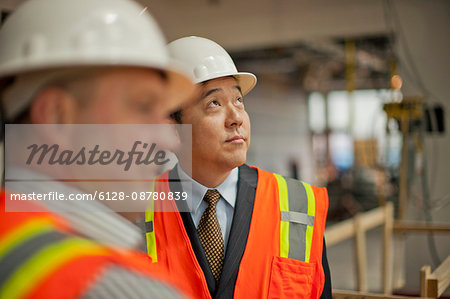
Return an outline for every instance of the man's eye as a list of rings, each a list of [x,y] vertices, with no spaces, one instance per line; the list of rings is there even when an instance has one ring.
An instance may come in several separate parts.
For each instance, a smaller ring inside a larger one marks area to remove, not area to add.
[[[215,107],[219,106],[219,102],[217,100],[213,100],[208,103],[208,107]]]
[[[239,103],[243,103],[244,101],[245,100],[241,97],[239,97],[239,99],[238,97],[236,101]]]

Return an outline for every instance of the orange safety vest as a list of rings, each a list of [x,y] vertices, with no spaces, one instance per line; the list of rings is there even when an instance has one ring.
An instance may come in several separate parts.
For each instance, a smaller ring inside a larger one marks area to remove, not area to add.
[[[78,298],[91,288],[104,271],[113,266],[118,266],[153,280],[163,277],[166,282],[168,278],[165,273],[157,273],[155,269],[151,269],[151,259],[145,254],[137,251],[126,249],[115,249],[77,235],[75,230],[61,217],[56,214],[48,212],[5,212],[5,198],[9,194],[1,189],[0,208],[0,261],[3,265],[0,269],[0,298]],[[22,202],[19,204],[38,205],[32,202]],[[39,206],[40,211],[44,210]]]
[[[258,179],[252,217],[246,247],[240,265],[234,291],[234,298],[320,298],[324,285],[324,272],[322,266],[322,255],[324,231],[328,206],[328,196],[325,188],[311,186],[305,183],[258,169]],[[170,275],[178,278],[194,298],[211,298],[204,274],[197,260],[175,202],[165,201],[164,205],[169,203],[176,212],[154,212],[155,207],[146,212],[146,223],[152,222],[153,229],[146,234],[148,251],[156,267],[166,268]],[[159,178],[155,191],[160,192],[169,192],[168,171]]]

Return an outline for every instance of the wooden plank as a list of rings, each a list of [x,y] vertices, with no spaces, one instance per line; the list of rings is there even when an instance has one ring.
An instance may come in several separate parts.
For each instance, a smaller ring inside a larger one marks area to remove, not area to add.
[[[383,298],[392,299],[406,299],[423,298],[421,297],[410,297],[398,296],[382,294],[378,294],[359,292],[343,290],[333,290],[332,295],[333,299],[379,299]]]
[[[361,292],[367,292],[367,268],[366,247],[365,228],[361,225],[361,221],[362,215],[358,214],[354,217],[355,241],[355,249],[356,253],[355,258],[356,258],[355,265],[356,263],[357,282],[358,290]]]
[[[425,295],[428,297],[436,298],[440,297],[450,284],[450,254],[442,264],[432,273],[430,273],[431,269],[429,265],[423,266],[421,270],[421,296]]]
[[[327,246],[331,246],[344,240],[351,238],[355,235],[354,224],[354,218],[352,218],[333,225],[327,228],[325,232],[325,237]],[[370,211],[360,214],[360,225],[363,226],[364,230],[368,230],[383,224],[385,216],[384,207],[380,207]]]
[[[425,222],[412,222],[396,221],[394,222],[394,226],[393,228],[395,232],[405,233],[406,232],[429,232],[431,231],[437,233],[450,233],[450,225],[448,224],[429,223]]]
[[[428,292],[427,287],[427,280],[429,276],[431,271],[431,267],[428,265],[421,267],[420,276],[420,293],[421,297],[426,297]]]
[[[383,229],[383,257],[382,270],[383,288],[384,294],[392,294],[393,265],[392,254],[392,248],[393,226],[394,210],[392,202],[387,202],[384,208],[384,215],[385,221]]]
[[[329,227],[325,230],[325,238],[327,246],[331,246],[342,241],[353,237],[355,233],[353,221],[353,219],[349,219],[333,225]]]
[[[446,290],[450,283],[450,254],[446,259],[432,274],[437,281],[437,295],[438,297],[442,295],[442,293]]]
[[[364,227],[365,230],[369,230],[378,226],[381,226],[384,222],[385,214],[384,207],[379,207],[363,213],[362,215],[361,213],[361,220],[360,224]]]
[[[432,277],[431,278],[432,274],[430,274],[426,281],[427,285],[426,287],[427,293],[427,297],[436,298],[438,298],[438,282],[436,278]]]

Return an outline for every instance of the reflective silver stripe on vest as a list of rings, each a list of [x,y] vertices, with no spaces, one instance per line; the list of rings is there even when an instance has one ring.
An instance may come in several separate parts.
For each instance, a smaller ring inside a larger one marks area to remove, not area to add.
[[[142,275],[117,266],[111,266],[105,270],[100,278],[83,296],[84,299],[106,299],[115,298],[119,299],[123,298],[142,299],[150,298],[155,299],[169,299],[182,298],[178,293],[166,284]]]
[[[281,211],[281,220],[284,221],[292,222],[307,225],[313,226],[314,224],[314,216],[307,215],[307,214],[289,211]]]
[[[22,265],[35,256],[35,254],[39,252],[49,245],[62,240],[69,236],[57,231],[51,231],[42,234],[38,234],[34,236],[29,239],[25,239],[21,242],[12,250],[7,254],[0,259],[0,288],[9,279],[11,275],[15,273]]]
[[[282,211],[281,216],[281,221],[289,221],[289,249],[288,258],[297,259],[295,260],[305,261],[306,241],[306,233],[308,225],[313,227],[314,223],[314,216],[308,215],[308,200],[306,191],[304,186],[300,181],[290,178],[283,177],[286,181],[288,192],[289,211]]]

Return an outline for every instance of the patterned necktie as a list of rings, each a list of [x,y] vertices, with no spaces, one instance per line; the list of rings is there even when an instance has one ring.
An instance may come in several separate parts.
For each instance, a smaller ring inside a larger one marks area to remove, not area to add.
[[[216,205],[220,198],[220,193],[214,189],[210,189],[205,193],[204,199],[209,205],[204,212],[201,218],[199,225],[197,229],[199,237],[205,252],[209,264],[216,281],[219,281],[222,269],[224,257],[224,243],[216,212]]]

